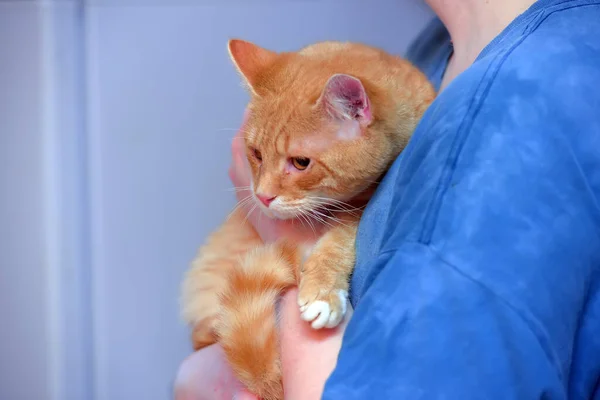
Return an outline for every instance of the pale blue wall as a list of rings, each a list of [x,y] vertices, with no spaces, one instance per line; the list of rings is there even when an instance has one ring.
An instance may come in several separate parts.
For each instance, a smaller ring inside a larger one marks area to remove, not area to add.
[[[49,389],[47,378],[49,355],[45,350],[48,329],[45,303],[47,296],[46,252],[42,221],[44,217],[44,195],[42,111],[42,83],[41,26],[37,8],[33,3],[0,3],[0,213],[0,321],[0,399],[44,399]]]
[[[229,141],[238,125],[247,97],[227,56],[226,42],[231,36],[248,39],[275,50],[290,50],[323,39],[355,40],[377,45],[399,54],[432,14],[419,0],[194,0],[89,0],[83,5],[76,0],[0,1],[0,159],[7,167],[0,168],[0,315],[6,322],[0,332],[0,399],[73,400],[169,399],[176,366],[190,352],[187,331],[179,319],[177,302],[182,275],[203,238],[220,223],[234,202],[227,177]]]
[[[91,397],[93,373],[92,366],[92,339],[89,273],[87,189],[85,111],[85,79],[83,72],[82,6],[77,0],[44,1],[22,0],[1,0],[0,5],[0,220],[0,338],[0,400],[81,400]]]

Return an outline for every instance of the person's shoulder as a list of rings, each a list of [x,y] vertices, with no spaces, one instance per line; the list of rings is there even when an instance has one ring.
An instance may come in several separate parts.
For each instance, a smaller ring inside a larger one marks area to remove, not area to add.
[[[598,115],[600,100],[600,63],[600,0],[562,2],[554,8],[544,8],[538,13],[527,14],[491,43],[473,64],[444,88],[426,112],[398,163],[398,176],[389,190],[394,193],[400,193],[417,215],[431,215],[394,229],[394,234],[421,238],[433,229],[436,214],[434,205],[426,209],[411,204],[420,204],[424,198],[430,198],[429,204],[441,204],[447,193],[453,194],[453,181],[470,181],[485,175],[488,183],[519,175],[522,180],[537,175],[545,179],[563,177],[565,181],[584,174],[592,193],[600,198],[600,122]],[[548,164],[562,167],[548,173]],[[445,178],[441,180],[430,178],[436,176]]]
[[[482,53],[474,64],[450,85],[446,94],[450,101],[442,102],[452,109],[458,108],[479,118],[470,119],[474,123],[478,120],[497,120],[505,117],[513,120],[523,130],[530,121],[542,137],[546,126],[560,124],[562,131],[577,130],[596,134],[600,128],[600,121],[597,117],[597,111],[600,106],[600,92],[593,88],[600,86],[600,8],[600,1],[580,1],[565,1],[553,7],[543,9],[520,25],[516,25],[496,42],[492,42]]]
[[[600,83],[600,21],[600,1],[567,1],[542,11],[523,28],[523,33],[504,45],[496,55],[497,59],[498,69],[495,79],[504,85],[511,80],[518,81],[522,86],[534,90],[536,85],[548,95],[547,99],[553,99],[552,95],[561,90],[571,92],[594,83]],[[592,91],[597,95],[598,91]]]
[[[597,114],[600,107],[600,91],[593,89],[600,86],[600,5],[600,1],[572,1],[561,3],[559,7],[545,9],[521,29],[522,33],[498,47],[496,53],[482,58],[491,58],[482,63],[486,70],[482,83],[487,84],[485,91],[480,92],[482,97],[480,117],[473,121],[476,126],[478,122],[503,121],[496,127],[502,127],[504,134],[522,135],[526,132],[539,143],[562,142],[570,146],[578,158],[592,160],[600,155],[594,148],[598,148],[598,135],[600,131],[600,119]]]

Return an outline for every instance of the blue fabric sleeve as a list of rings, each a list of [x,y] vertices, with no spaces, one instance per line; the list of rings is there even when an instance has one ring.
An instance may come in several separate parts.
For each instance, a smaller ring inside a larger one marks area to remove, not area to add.
[[[537,334],[526,319],[506,301],[480,282],[442,259],[428,247],[417,243],[411,243],[396,251],[383,254],[377,262],[386,266],[363,298],[348,328],[338,366],[328,384],[323,399],[464,399],[565,399],[561,377],[546,341]],[[404,308],[401,304],[411,304],[410,308]]]

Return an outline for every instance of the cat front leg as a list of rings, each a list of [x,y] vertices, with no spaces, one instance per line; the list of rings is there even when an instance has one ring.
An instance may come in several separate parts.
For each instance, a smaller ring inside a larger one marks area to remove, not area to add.
[[[347,312],[349,279],[355,264],[355,242],[358,220],[346,220],[330,230],[318,241],[302,267],[299,288],[298,302],[302,319],[309,322],[314,329],[333,328],[340,324]]]

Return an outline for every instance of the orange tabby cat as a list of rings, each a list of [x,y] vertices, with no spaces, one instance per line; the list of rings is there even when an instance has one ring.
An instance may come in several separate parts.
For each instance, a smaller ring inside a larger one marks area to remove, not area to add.
[[[349,279],[355,260],[355,236],[360,215],[350,204],[364,203],[370,190],[405,146],[417,123],[435,96],[434,90],[423,74],[405,60],[368,46],[351,43],[326,42],[314,44],[296,52],[276,53],[241,40],[230,40],[229,46],[230,55],[251,93],[250,112],[244,136],[252,177],[252,198],[265,214],[273,218],[325,221],[328,228],[313,248],[283,241],[265,245],[251,225],[244,222],[245,214],[241,209],[234,212],[200,250],[183,283],[183,316],[194,328],[192,338],[195,350],[219,341],[236,375],[249,390],[265,400],[283,399],[275,307],[279,295],[288,287],[299,284],[298,303],[302,317],[315,329],[336,327],[346,314]]]

